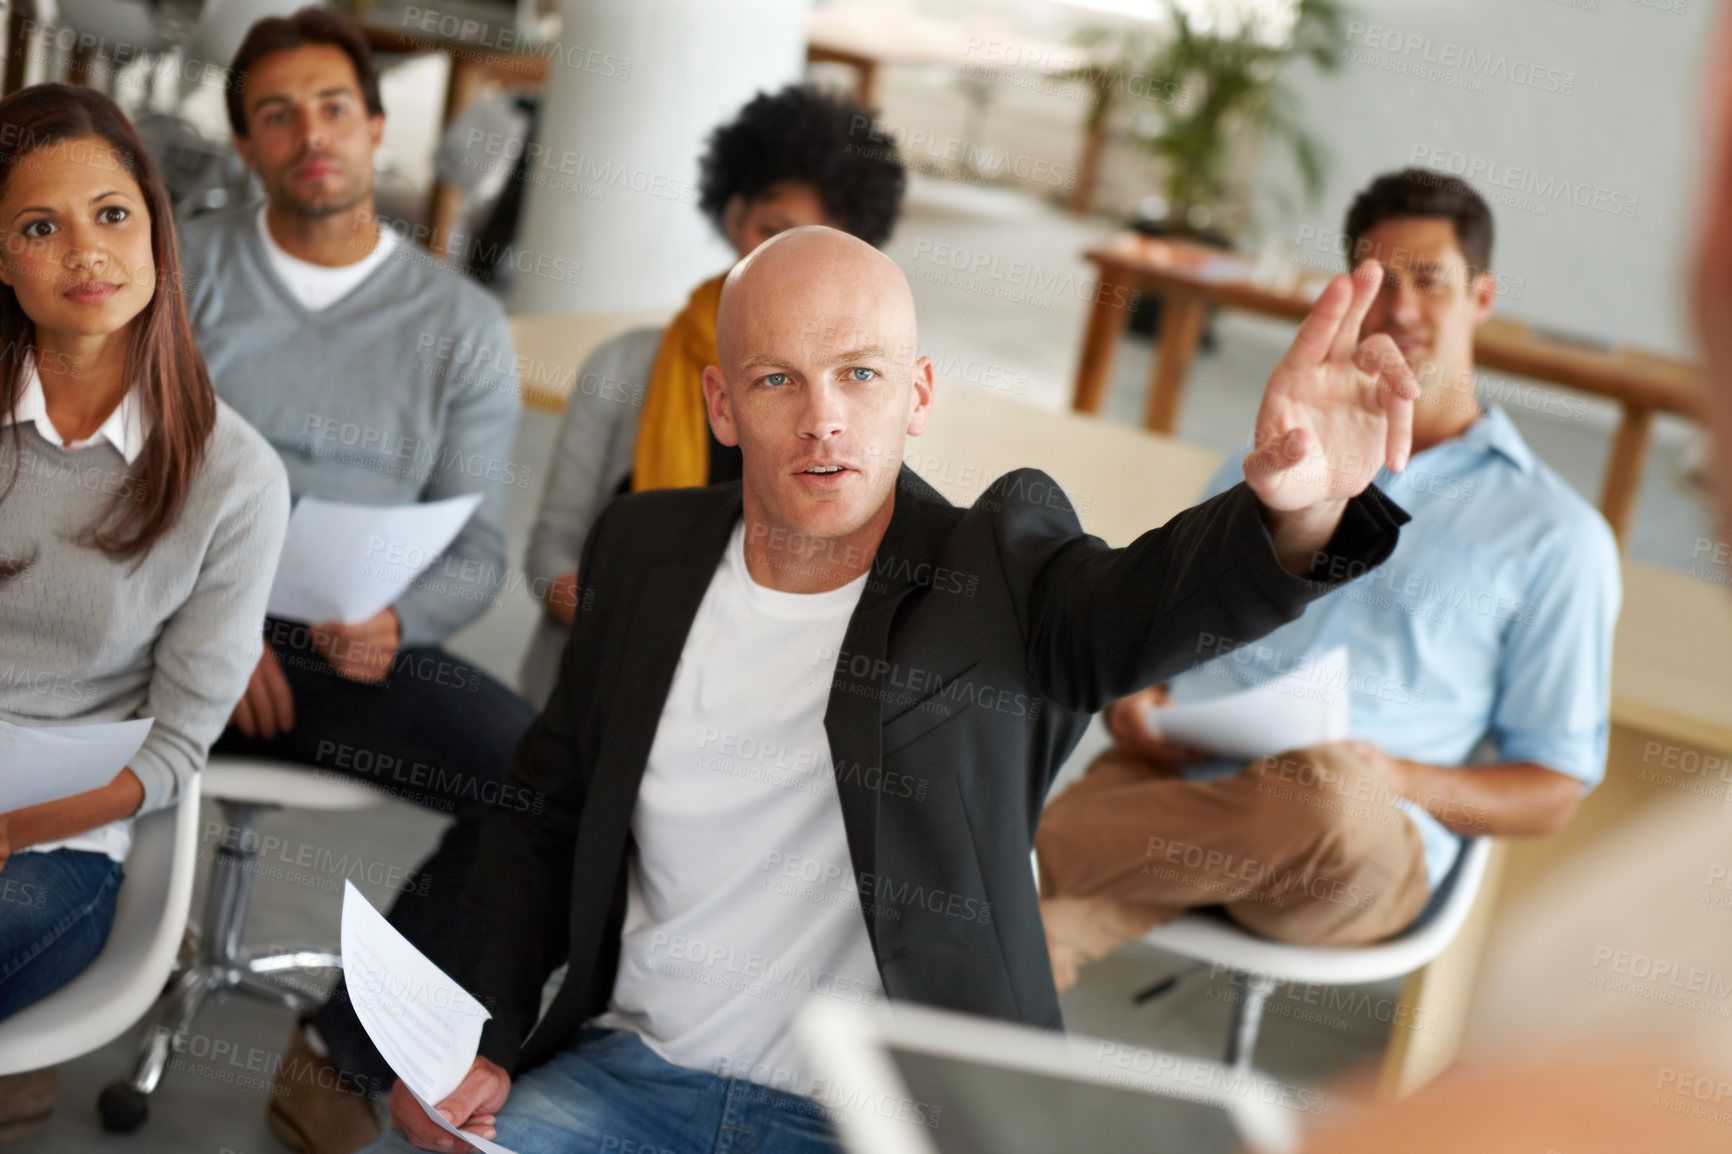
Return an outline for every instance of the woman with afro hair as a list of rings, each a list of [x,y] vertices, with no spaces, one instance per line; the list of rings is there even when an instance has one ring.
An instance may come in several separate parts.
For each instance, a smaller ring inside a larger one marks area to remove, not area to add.
[[[545,608],[519,674],[523,695],[539,709],[550,692],[574,611],[577,561],[590,526],[608,501],[621,492],[707,484],[740,478],[740,451],[715,442],[705,416],[701,380],[704,366],[717,363],[716,319],[724,271],[695,288],[687,304],[666,329],[635,329],[600,345],[584,364],[567,408],[527,549],[526,571]],[[899,214],[907,177],[894,146],[861,108],[801,84],[760,94],[712,133],[700,165],[699,206],[741,259],[778,232],[801,226],[826,224],[880,247],[887,240]]]

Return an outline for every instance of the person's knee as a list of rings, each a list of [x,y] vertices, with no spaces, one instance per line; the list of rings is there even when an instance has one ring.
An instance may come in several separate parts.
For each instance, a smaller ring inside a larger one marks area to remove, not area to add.
[[[1074,833],[1080,823],[1086,823],[1103,787],[1110,784],[1101,771],[1107,754],[1094,761],[1083,775],[1047,801],[1042,809],[1036,836],[1036,850],[1043,858],[1050,851],[1062,852],[1063,845]]]
[[[1380,796],[1370,770],[1344,750],[1316,747],[1291,750],[1265,759],[1252,768],[1262,821],[1279,827],[1282,841],[1317,867],[1330,869],[1336,876],[1351,878],[1385,825],[1406,819]]]
[[[1036,834],[1035,847],[1043,878],[1056,880],[1064,874],[1063,863],[1075,858],[1096,840],[1100,822],[1110,813],[1122,814],[1132,800],[1126,796],[1125,789],[1140,780],[1132,761],[1110,750],[1096,758],[1082,776],[1048,801],[1042,810]],[[1049,870],[1049,860],[1056,869]]]
[[[1292,821],[1316,825],[1327,824],[1320,820],[1333,808],[1324,803],[1333,794],[1340,779],[1339,771],[1320,750],[1294,749],[1263,758],[1250,764],[1241,776],[1241,781],[1251,786],[1256,802],[1251,808],[1261,811],[1272,819],[1292,814]]]

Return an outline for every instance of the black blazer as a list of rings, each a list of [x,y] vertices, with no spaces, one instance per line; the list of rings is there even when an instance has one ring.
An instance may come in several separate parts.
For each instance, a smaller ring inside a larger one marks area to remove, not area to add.
[[[1295,618],[1334,583],[1295,577],[1279,566],[1255,496],[1242,484],[1114,551],[1084,532],[1059,486],[1034,469],[1004,475],[969,509],[956,508],[904,467],[891,521],[846,634],[824,718],[852,863],[885,996],[1043,1027],[1062,1025],[1028,855],[1051,779],[1096,711],[1114,699],[1176,674],[1214,654],[1221,638],[1250,641]],[[743,509],[740,484],[635,494],[614,502],[595,523],[584,550],[575,623],[551,700],[516,750],[500,805],[489,811],[466,900],[460,978],[492,1011],[480,1052],[509,1070],[531,1067],[570,1045],[583,1023],[607,1008],[619,964],[631,822],[642,775],[688,631]],[[1354,500],[1314,574],[1358,574],[1388,558],[1407,514],[1373,487]],[[541,986],[561,962],[569,966],[557,996],[537,1026]]]

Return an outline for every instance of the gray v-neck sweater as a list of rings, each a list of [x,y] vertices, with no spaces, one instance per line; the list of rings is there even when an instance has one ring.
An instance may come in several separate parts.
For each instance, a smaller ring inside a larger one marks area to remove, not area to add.
[[[509,489],[530,486],[529,471],[511,459],[519,406],[518,381],[503,311],[495,298],[413,246],[402,244],[358,286],[324,310],[307,311],[271,267],[258,227],[256,206],[196,218],[180,228],[180,246],[191,322],[217,391],[270,442],[287,468],[292,494],[364,504],[405,504],[479,493],[483,502],[444,555],[436,559],[396,603],[403,646],[438,644],[483,612],[506,583],[505,516]]]
[[[144,745],[129,765],[144,786],[143,814],[174,803],[222,730],[262,651],[264,609],[286,526],[289,491],[282,467],[261,437],[226,405],[219,405],[217,420],[182,512],[173,527],[138,561],[112,558],[76,539],[107,507],[114,494],[143,493],[120,452],[106,441],[70,451],[47,442],[33,423],[0,427],[0,483],[16,469],[16,482],[0,507],[0,559],[36,558],[21,574],[0,583],[0,719],[31,727],[123,720],[147,715],[156,720]],[[124,858],[130,822],[123,820],[65,843]]]

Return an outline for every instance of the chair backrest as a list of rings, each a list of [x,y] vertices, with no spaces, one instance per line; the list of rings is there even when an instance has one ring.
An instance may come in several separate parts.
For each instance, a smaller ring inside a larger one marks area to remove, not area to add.
[[[200,779],[194,774],[177,805],[137,819],[111,933],[103,951],[88,968],[55,993],[0,1022],[0,1075],[52,1066],[100,1048],[132,1027],[152,1007],[173,969],[190,912],[198,846]]]
[[[1415,919],[1402,933],[1404,937],[1418,932],[1427,926],[1442,913],[1456,893],[1464,871],[1469,868],[1468,860],[1473,846],[1481,839],[1458,835],[1459,847],[1450,868],[1432,892],[1426,904]]]
[[[1328,984],[1352,984],[1398,978],[1432,961],[1455,938],[1471,911],[1484,878],[1492,842],[1486,838],[1465,839],[1455,865],[1436,888],[1425,910],[1409,929],[1386,941],[1363,947],[1317,947],[1286,944],[1258,936],[1224,919],[1191,914],[1155,929],[1142,940],[1167,951],[1245,972],[1264,974],[1281,981]]]
[[[211,757],[203,774],[203,797],[212,802],[233,802],[268,807],[287,807],[317,810],[356,810],[380,804],[386,796],[380,789],[359,781],[352,781],[303,766],[266,759],[217,755]]]
[[[1492,843],[1490,839],[1462,836],[1460,849],[1451,868],[1437,886],[1420,914],[1410,926],[1386,945],[1418,941],[1437,945],[1424,960],[1429,961],[1450,942],[1466,920],[1478,895],[1483,880]]]

